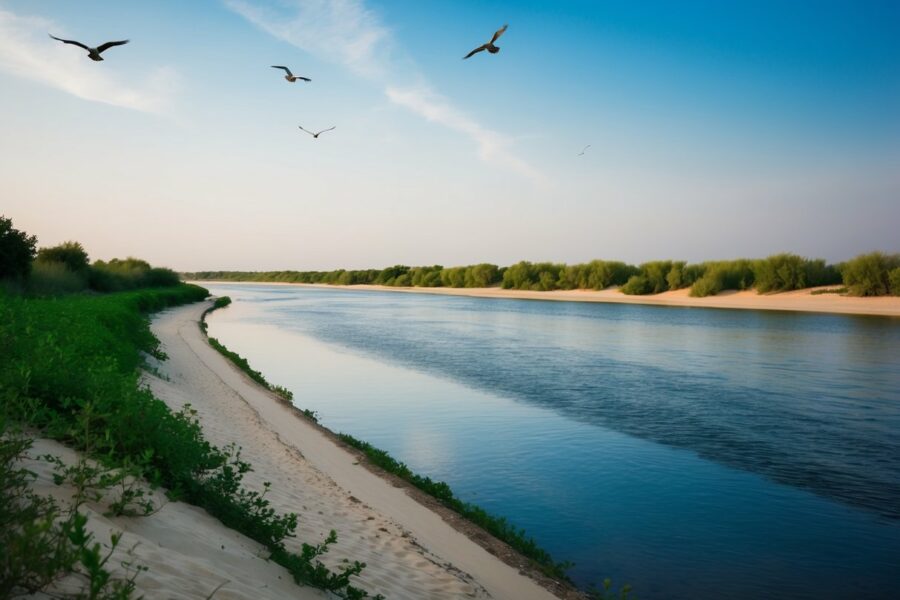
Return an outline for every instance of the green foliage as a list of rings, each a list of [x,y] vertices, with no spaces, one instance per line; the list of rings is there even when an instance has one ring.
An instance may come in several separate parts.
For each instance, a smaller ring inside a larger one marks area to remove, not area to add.
[[[81,273],[86,271],[89,267],[90,263],[88,255],[84,248],[79,242],[73,241],[68,241],[56,246],[38,249],[36,261],[41,262],[60,263],[66,266],[68,270],[74,273]]]
[[[504,518],[492,515],[476,505],[464,502],[455,496],[448,484],[416,474],[404,463],[397,460],[385,451],[375,447],[348,434],[338,434],[339,438],[348,445],[362,451],[372,463],[390,473],[394,474],[435,498],[443,504],[482,528],[530,559],[547,575],[569,581],[565,571],[571,567],[571,563],[558,563],[523,530],[515,527]]]
[[[611,579],[604,580],[601,588],[592,587],[588,590],[587,595],[589,600],[628,600],[632,591],[631,585],[626,584],[616,593],[612,588],[612,583]]]
[[[900,267],[894,267],[888,274],[888,279],[890,287],[891,294],[895,296],[900,296]]]
[[[11,219],[0,216],[0,280],[9,280],[20,282],[24,280],[30,272],[33,259],[35,255],[37,240],[35,236],[30,236],[25,233],[14,228]]]
[[[97,260],[91,267],[89,273],[89,284],[92,289],[102,292],[111,292],[153,287],[170,287],[179,285],[181,281],[177,273],[169,269],[152,267],[145,261],[131,257],[124,259],[113,259],[107,262]]]
[[[86,273],[76,273],[69,269],[64,263],[41,260],[34,262],[26,284],[26,289],[29,294],[47,296],[76,293],[86,290],[88,286]]]
[[[77,597],[101,600],[125,600],[132,597],[135,587],[135,577],[147,567],[124,564],[131,576],[124,579],[114,577],[105,567],[121,540],[121,533],[112,533],[110,544],[104,548],[86,528],[88,517],[79,511],[84,499],[78,496],[65,508],[60,508],[52,498],[38,495],[31,488],[35,475],[16,465],[31,446],[31,440],[6,431],[4,423],[0,420],[0,598],[47,593],[52,585],[64,576],[74,574],[84,581],[84,587]]]
[[[842,265],[841,270],[844,285],[848,288],[850,294],[856,296],[880,296],[895,293],[891,278],[891,272],[900,266],[900,254],[887,255],[880,252],[875,252],[867,254],[860,255]]]
[[[297,519],[296,514],[277,515],[267,499],[268,484],[259,492],[245,489],[241,480],[251,466],[241,459],[239,448],[215,448],[204,437],[195,412],[188,407],[174,413],[139,382],[142,351],[161,357],[158,340],[150,333],[146,313],[179,304],[201,300],[209,294],[197,286],[180,285],[173,287],[99,296],[76,295],[50,299],[0,296],[0,404],[12,418],[80,450],[97,462],[58,467],[57,477],[75,484],[82,499],[90,499],[100,492],[117,492],[110,510],[124,514],[140,514],[151,509],[129,479],[138,475],[152,484],[166,487],[170,496],[198,505],[230,527],[265,545],[275,561],[289,569],[297,580],[309,582],[295,555],[285,549],[282,542],[293,535]],[[79,530],[77,520],[66,535],[81,545],[78,554],[91,589],[113,589],[101,573],[109,554]],[[365,598],[366,593],[347,584],[349,575],[358,572],[353,564],[334,574],[327,589],[345,598]],[[46,546],[39,534],[57,520],[56,512],[18,536]]]
[[[531,263],[527,261],[522,261],[507,268],[503,275],[501,286],[505,289],[515,289],[524,290],[547,291],[560,288],[560,280],[565,281],[566,266],[562,264],[548,263]]]
[[[752,267],[754,275],[755,287],[759,293],[788,291],[809,287],[834,284],[841,281],[840,275],[833,266],[826,266],[824,259],[808,259],[792,254],[777,254],[761,260],[754,261]]]
[[[651,284],[644,275],[633,275],[628,280],[620,289],[622,293],[630,295],[644,295],[652,293],[651,290]]]
[[[691,287],[690,295],[694,297],[703,297],[717,294],[724,290],[741,290],[750,289],[754,283],[753,262],[745,259],[740,259],[729,261],[720,261],[703,263],[703,275],[694,281]]]

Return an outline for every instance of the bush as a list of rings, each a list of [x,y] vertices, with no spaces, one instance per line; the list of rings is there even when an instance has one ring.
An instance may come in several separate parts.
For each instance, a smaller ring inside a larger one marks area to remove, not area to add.
[[[66,294],[84,291],[89,286],[86,274],[73,272],[64,263],[39,260],[34,262],[26,287],[29,293],[36,295],[43,296]]]
[[[645,295],[651,293],[651,285],[645,276],[641,275],[633,275],[628,280],[620,289],[621,292],[628,295]]]
[[[35,236],[28,236],[26,233],[13,228],[11,219],[0,216],[0,280],[11,280],[19,282],[23,281],[30,274],[32,262],[34,257],[37,240]]]
[[[47,248],[42,248],[38,251],[36,261],[41,262],[60,263],[65,265],[72,273],[83,273],[89,268],[89,258],[87,253],[79,242],[69,241],[56,246]]]
[[[858,256],[842,265],[841,272],[843,280],[851,295],[860,296],[875,296],[886,295],[892,292],[892,285],[889,273],[900,266],[900,254],[886,255],[880,252],[874,252]]]
[[[822,285],[828,285],[840,282],[840,276],[835,268],[831,266],[826,266],[825,261],[821,259],[808,259],[792,254],[785,253],[771,256],[765,259],[754,261],[753,268],[756,290],[761,293],[787,291]]]
[[[895,296],[900,296],[900,267],[896,267],[889,272],[888,277],[889,282],[890,286],[891,294]]]
[[[702,297],[717,294],[724,290],[743,290],[751,288],[754,283],[754,278],[751,261],[743,259],[729,261],[707,262],[702,265],[704,271],[703,275],[692,284],[690,295],[694,297]]]

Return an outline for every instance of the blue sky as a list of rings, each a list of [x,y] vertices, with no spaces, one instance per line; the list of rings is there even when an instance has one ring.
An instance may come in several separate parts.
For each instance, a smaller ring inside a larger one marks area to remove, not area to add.
[[[179,269],[315,269],[378,267],[397,263],[454,265],[485,261],[622,259],[632,262],[662,258],[698,260],[792,252],[838,261],[868,250],[898,251],[900,212],[900,5],[893,2],[721,2],[241,0],[165,1],[146,3],[0,0],[0,169],[0,211],[47,245],[77,238],[95,258],[134,255]],[[50,40],[47,32],[96,44],[112,39],[132,39],[94,64],[80,49]],[[460,58],[507,22],[499,54]],[[313,83],[287,84],[271,64],[286,64]],[[316,141],[297,130],[297,124],[313,129],[338,126]]]

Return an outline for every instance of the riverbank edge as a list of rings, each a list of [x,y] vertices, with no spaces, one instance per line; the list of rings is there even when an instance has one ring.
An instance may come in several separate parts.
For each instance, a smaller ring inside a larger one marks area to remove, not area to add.
[[[477,288],[417,287],[398,287],[367,284],[343,285],[217,280],[191,280],[187,283],[204,284],[264,285],[288,286],[345,291],[377,291],[497,299],[542,300],[547,301],[634,304],[666,307],[777,311],[900,318],[900,296],[855,297],[835,294],[813,294],[817,291],[836,287],[824,286],[793,291],[768,294],[759,294],[753,290],[743,291],[726,291],[714,296],[702,297],[690,297],[688,288],[651,295],[625,295],[616,288],[601,290],[563,290],[539,291],[504,289],[499,287]]]
[[[554,578],[544,573],[538,564],[457,512],[441,503],[438,499],[397,475],[388,471],[377,465],[361,450],[347,443],[339,434],[319,423],[311,411],[299,408],[291,399],[285,397],[253,378],[225,354],[211,344],[212,348],[219,352],[236,371],[251,385],[258,387],[273,400],[291,410],[292,414],[313,427],[332,443],[354,457],[359,464],[394,487],[401,489],[416,502],[439,516],[455,530],[509,566],[518,570],[519,574],[527,577],[555,596],[563,600],[589,600],[589,595],[566,580]],[[209,344],[206,318],[220,308],[226,308],[228,304],[220,306],[210,306],[202,314],[197,324]],[[209,300],[215,300],[217,296],[212,296]]]

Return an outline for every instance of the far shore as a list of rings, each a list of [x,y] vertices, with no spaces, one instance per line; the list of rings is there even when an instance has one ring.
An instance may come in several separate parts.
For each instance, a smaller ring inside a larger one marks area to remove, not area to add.
[[[698,298],[689,296],[689,289],[674,290],[653,295],[630,296],[622,293],[616,288],[601,290],[569,290],[535,291],[498,288],[398,287],[366,284],[352,285],[342,285],[215,280],[196,280],[188,282],[200,285],[212,283],[246,285],[284,285],[348,291],[382,291],[404,293],[416,293],[488,298],[542,300],[574,302],[598,302],[636,304],[681,307],[810,312],[874,316],[900,317],[900,296],[857,297],[834,294],[812,294],[815,290],[832,289],[838,286],[827,286],[770,294],[758,294],[755,290],[739,291],[725,291],[715,296]]]

